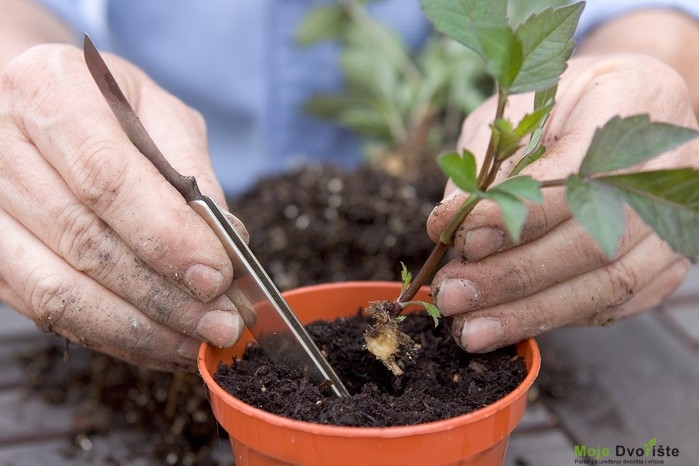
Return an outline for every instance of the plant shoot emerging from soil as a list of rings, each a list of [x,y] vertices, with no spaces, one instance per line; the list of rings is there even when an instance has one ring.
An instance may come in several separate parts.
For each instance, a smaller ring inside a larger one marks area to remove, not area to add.
[[[538,180],[520,173],[525,167],[539,159],[547,149],[540,143],[544,125],[553,108],[558,82],[574,49],[573,37],[585,2],[555,8],[549,8],[530,16],[514,27],[508,18],[508,0],[420,0],[423,10],[436,29],[476,52],[485,61],[485,69],[495,83],[497,99],[489,143],[480,168],[473,153],[467,149],[460,153],[448,153],[439,157],[439,165],[458,188],[469,195],[442,233],[430,256],[412,281],[409,272],[403,270],[403,291],[393,303],[373,303],[369,313],[378,317],[367,338],[367,347],[395,373],[394,367],[402,365],[401,348],[415,348],[401,339],[396,320],[436,269],[440,260],[451,244],[456,230],[479,202],[486,199],[495,202],[501,211],[507,231],[516,244],[527,216],[526,202],[542,203],[542,188],[564,187],[571,212],[610,258],[614,256],[616,247],[626,228],[625,204],[629,206],[663,239],[675,250],[694,262],[699,256],[699,244],[685,232],[699,230],[699,171],[688,168],[634,172],[632,167],[672,149],[699,135],[695,130],[660,122],[652,122],[647,115],[613,118],[596,131],[578,171],[564,179]],[[505,113],[509,95],[531,92],[535,94],[533,109],[519,121],[511,121]],[[524,153],[504,181],[494,184],[503,163],[524,148]],[[426,309],[436,319],[439,313],[431,304]]]

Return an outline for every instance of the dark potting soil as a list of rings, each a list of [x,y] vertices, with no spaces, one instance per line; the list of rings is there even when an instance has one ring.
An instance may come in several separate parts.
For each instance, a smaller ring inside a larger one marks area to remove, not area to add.
[[[241,219],[250,233],[250,247],[277,286],[283,290],[319,283],[356,280],[400,280],[400,262],[405,263],[409,270],[418,270],[434,246],[426,231],[426,221],[437,202],[442,199],[446,178],[440,173],[413,183],[368,166],[361,166],[354,170],[345,170],[331,165],[312,165],[285,174],[261,179],[248,193],[229,201],[230,210]]]
[[[476,410],[499,400],[519,385],[526,375],[523,359],[516,354],[513,346],[485,354],[468,354],[458,347],[454,341],[445,318],[436,329],[431,317],[424,314],[410,315],[400,326],[420,347],[418,355],[411,366],[406,367],[404,376],[397,378],[364,348],[363,332],[370,321],[359,313],[352,317],[339,319],[331,322],[317,321],[307,326],[309,332],[351,393],[350,397],[338,399],[313,384],[298,371],[272,364],[255,343],[249,345],[242,360],[235,360],[229,365],[221,364],[214,377],[218,384],[236,397],[257,408],[294,419],[324,424],[369,427],[380,427],[418,424],[450,418]]]

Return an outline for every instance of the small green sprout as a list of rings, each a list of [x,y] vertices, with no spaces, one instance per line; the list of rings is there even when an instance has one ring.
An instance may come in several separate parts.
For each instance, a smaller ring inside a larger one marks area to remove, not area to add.
[[[403,309],[411,305],[415,305],[422,306],[433,319],[435,327],[438,326],[441,315],[439,309],[434,305],[428,302],[417,300],[412,300],[407,302],[401,302],[400,305]],[[401,261],[401,275],[402,285],[401,294],[403,294],[410,286],[412,279],[412,274],[408,270],[405,264]],[[399,323],[405,319],[404,318],[396,321]]]

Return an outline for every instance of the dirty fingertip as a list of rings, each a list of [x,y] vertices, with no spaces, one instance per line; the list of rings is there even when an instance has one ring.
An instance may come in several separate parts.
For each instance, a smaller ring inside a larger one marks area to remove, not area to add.
[[[459,335],[457,335],[457,341],[462,348],[468,352],[480,353],[490,351],[498,348],[504,345],[506,338],[506,333],[503,324],[499,321],[491,318],[483,317],[478,317],[464,322]]]
[[[224,348],[232,346],[238,339],[242,333],[244,325],[242,320],[237,312],[218,310],[208,312],[202,316],[197,325],[196,331],[199,336],[210,343],[215,346]]]
[[[455,240],[462,242],[461,247],[464,258],[470,261],[477,261],[501,250],[505,245],[505,235],[500,229],[489,227],[482,227],[465,232],[458,232]]]
[[[196,264],[189,267],[184,274],[183,279],[183,284],[190,292],[194,297],[204,302],[208,302],[220,295],[225,291],[224,286],[225,286],[223,273],[209,266],[201,264]]]

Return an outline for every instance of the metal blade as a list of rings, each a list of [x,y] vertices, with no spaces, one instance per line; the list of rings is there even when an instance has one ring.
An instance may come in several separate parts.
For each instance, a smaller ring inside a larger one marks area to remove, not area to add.
[[[204,218],[220,239],[232,261],[235,273],[232,285],[226,293],[238,310],[247,327],[265,353],[276,363],[299,369],[316,383],[320,384],[327,380],[332,382],[331,389],[337,397],[350,395],[346,388],[288,305],[245,242],[227,219],[221,209],[207,196],[202,196],[201,200],[190,202],[190,206]]]
[[[246,325],[260,346],[273,362],[300,369],[315,383],[320,384],[330,380],[332,392],[339,397],[349,395],[348,391],[290,308],[245,242],[212,199],[201,194],[194,177],[182,175],[173,168],[154,143],[120,89],[116,81],[89,37],[85,34],[84,51],[87,66],[97,85],[129,139],[153,164],[170,184],[178,190],[189,204],[209,225],[222,243],[233,265],[235,273],[232,285],[226,293],[240,313]]]

